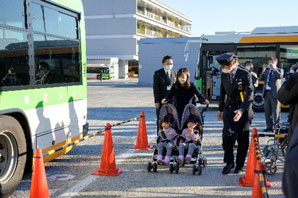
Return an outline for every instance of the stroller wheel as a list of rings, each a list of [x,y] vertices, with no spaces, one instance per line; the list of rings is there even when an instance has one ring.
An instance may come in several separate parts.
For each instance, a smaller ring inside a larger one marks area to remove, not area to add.
[[[205,158],[203,158],[203,167],[204,169],[207,165],[207,159]]]
[[[157,170],[157,163],[153,163],[153,172],[156,172]]]
[[[175,167],[175,173],[178,174],[179,172],[179,164],[176,164]]]
[[[201,175],[202,173],[202,168],[201,164],[198,168],[198,175]]]
[[[194,176],[197,170],[196,165],[193,165],[192,172],[192,173]]]
[[[204,164],[203,163],[203,159],[200,157],[199,156],[198,163],[200,165]]]
[[[172,173],[173,173],[174,167],[175,166],[171,163],[169,166],[169,172]]]
[[[152,167],[152,163],[149,161],[147,165],[147,171],[150,172],[151,172]]]
[[[264,166],[265,166],[265,170],[266,174],[270,175],[274,175],[276,173],[277,169],[276,163],[275,165],[273,162],[266,162]]]

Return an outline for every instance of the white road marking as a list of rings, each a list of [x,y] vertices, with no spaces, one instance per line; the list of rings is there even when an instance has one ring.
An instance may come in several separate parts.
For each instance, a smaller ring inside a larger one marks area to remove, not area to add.
[[[79,196],[79,192],[95,181],[101,177],[91,175],[89,176],[80,182],[76,184],[76,185],[69,189],[59,196],[57,197],[60,198],[68,198],[72,197]],[[116,164],[121,164],[121,162],[125,161],[129,156],[137,151],[135,149],[131,149],[126,152],[116,157],[120,159],[116,159]],[[156,136],[157,135],[148,135],[148,142],[151,142]]]
[[[66,174],[55,174],[57,175],[52,175],[46,178],[49,180],[65,180],[63,181],[73,179],[75,176],[74,175]]]

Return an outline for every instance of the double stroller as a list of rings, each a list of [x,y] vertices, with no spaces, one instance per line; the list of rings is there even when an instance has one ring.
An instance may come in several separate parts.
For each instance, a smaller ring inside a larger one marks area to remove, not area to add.
[[[200,176],[202,171],[202,169],[206,167],[207,163],[207,159],[202,156],[202,147],[201,142],[203,134],[203,128],[204,120],[203,113],[207,110],[208,106],[203,109],[201,113],[200,112],[195,105],[191,104],[186,105],[183,112],[182,117],[180,122],[180,120],[175,107],[171,104],[166,104],[161,107],[159,119],[161,122],[165,116],[169,115],[173,118],[173,122],[171,127],[175,129],[178,134],[177,136],[176,143],[177,146],[172,149],[172,151],[169,163],[169,172],[171,173],[175,172],[178,175],[180,166],[184,166],[185,165],[184,161],[179,167],[179,164],[176,160],[179,155],[179,144],[183,142],[187,144],[189,142],[184,142],[185,140],[182,134],[183,129],[187,128],[187,121],[191,118],[195,118],[198,123],[195,128],[199,132],[200,140],[195,144],[197,145],[191,157],[190,164],[193,164],[192,170],[192,174],[195,175],[197,171]],[[148,172],[156,172],[159,165],[158,162],[158,149],[155,147],[152,159],[148,162],[147,167]],[[164,140],[159,136],[157,139],[157,144]],[[189,149],[185,149],[184,156],[185,157]],[[165,148],[162,155],[165,156],[166,152]]]

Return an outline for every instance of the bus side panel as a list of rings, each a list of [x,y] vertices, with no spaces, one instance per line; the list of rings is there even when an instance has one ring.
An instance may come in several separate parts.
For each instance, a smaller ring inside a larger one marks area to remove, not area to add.
[[[86,123],[86,117],[87,101],[85,98],[84,100],[72,101],[68,103],[53,105],[25,111],[26,116],[30,117],[29,121],[32,133],[31,134],[32,142],[34,150],[38,147],[44,150],[45,149],[71,138],[75,137],[83,133],[83,127]]]

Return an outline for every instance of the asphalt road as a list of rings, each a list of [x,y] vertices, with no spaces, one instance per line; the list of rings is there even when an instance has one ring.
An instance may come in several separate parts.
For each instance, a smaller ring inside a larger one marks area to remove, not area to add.
[[[222,127],[222,122],[216,120],[216,111],[209,110],[205,115],[203,147],[203,155],[208,159],[208,165],[203,171],[201,176],[196,175],[192,175],[192,166],[181,167],[179,174],[170,174],[167,166],[159,166],[157,173],[147,173],[146,166],[154,151],[134,150],[130,149],[135,143],[138,127],[138,121],[133,122],[112,128],[112,134],[117,166],[124,169],[123,173],[117,177],[91,176],[91,173],[95,171],[99,168],[103,141],[103,135],[92,138],[79,144],[67,154],[47,163],[46,168],[49,189],[51,197],[84,197],[88,198],[103,197],[196,197],[209,198],[219,197],[223,198],[228,197],[251,197],[252,188],[239,187],[238,182],[238,178],[244,175],[244,173],[238,175],[234,174],[223,176],[221,172],[223,165],[223,156],[221,135]],[[145,110],[145,115],[148,138],[151,144],[155,143],[156,126],[155,125],[155,110],[153,104],[153,95],[151,85],[140,85],[134,80],[104,81],[100,82],[96,80],[88,81],[88,121],[90,125],[90,133],[103,128],[106,122],[115,123],[139,116],[141,110]],[[283,167],[283,162],[279,161],[278,166],[278,170],[276,174],[267,176],[272,185],[269,191],[269,196],[277,198],[283,197],[281,189],[281,182]],[[29,197],[31,177],[31,173],[27,173],[16,191],[11,197]],[[264,113],[256,113],[251,126],[261,130],[265,128]],[[263,138],[259,140],[262,148],[265,145],[268,138]],[[282,120],[286,120],[286,113],[282,113]]]

